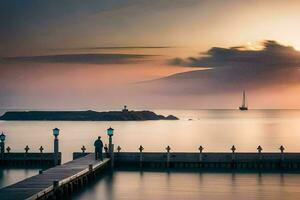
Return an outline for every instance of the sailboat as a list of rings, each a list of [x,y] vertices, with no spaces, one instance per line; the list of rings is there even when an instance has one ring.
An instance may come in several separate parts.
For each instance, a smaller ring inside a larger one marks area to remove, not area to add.
[[[244,111],[248,110],[248,108],[246,104],[246,95],[244,90],[243,93],[243,99],[242,104],[239,108],[239,110]]]

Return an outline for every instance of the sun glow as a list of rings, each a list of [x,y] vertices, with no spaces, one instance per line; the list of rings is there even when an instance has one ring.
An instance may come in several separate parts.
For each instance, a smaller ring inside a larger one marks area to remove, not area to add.
[[[263,46],[264,45],[260,45],[262,44],[258,42],[251,42],[249,41],[245,47],[246,50],[251,50],[255,51],[262,50]]]
[[[296,45],[294,46],[295,50],[300,51],[300,45]]]

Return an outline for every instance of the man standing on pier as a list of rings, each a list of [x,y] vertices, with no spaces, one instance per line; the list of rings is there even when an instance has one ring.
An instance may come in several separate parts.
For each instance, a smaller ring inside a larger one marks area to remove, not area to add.
[[[103,150],[103,144],[101,140],[101,139],[100,135],[97,140],[94,142],[95,150],[95,160],[101,159],[99,160],[103,161],[102,148]]]

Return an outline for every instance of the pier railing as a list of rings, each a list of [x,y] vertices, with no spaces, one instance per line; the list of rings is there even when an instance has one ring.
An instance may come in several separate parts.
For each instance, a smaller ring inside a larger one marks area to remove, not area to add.
[[[4,166],[24,167],[31,166],[41,166],[50,167],[55,166],[55,160],[57,159],[58,164],[61,164],[61,159],[62,157],[60,152],[58,153],[57,158],[56,158],[54,153],[45,152],[41,153],[36,152],[28,153],[15,152],[11,152],[9,153],[4,153],[3,157],[0,160],[1,165]]]
[[[166,152],[143,152],[144,148],[140,145],[139,150],[141,152],[121,152],[121,147],[118,145],[117,152],[113,152],[115,167],[132,167],[149,168],[153,169],[158,168],[170,168],[178,169],[176,168],[210,169],[254,169],[295,170],[300,171],[300,153],[283,152],[283,146],[280,147],[280,152],[262,152],[262,148],[260,145],[257,149],[257,153],[253,152],[236,152],[236,148],[232,145],[231,152],[203,152],[203,147],[199,148],[200,152],[171,152],[171,146],[166,146]],[[90,153],[84,151],[82,152],[73,152],[73,159],[77,159]]]
[[[30,148],[27,144],[24,149],[25,153],[17,152],[11,152],[11,149],[12,150],[10,146],[5,147],[6,143],[5,144],[6,136],[3,132],[0,135],[0,164],[3,166],[7,165],[10,166],[30,166],[35,165],[42,166],[44,165],[49,166],[53,166],[60,165],[61,163],[61,159],[62,155],[59,151],[59,142],[58,138],[59,134],[59,129],[54,127],[53,131],[54,141],[54,151],[52,152],[44,153],[44,149],[42,145],[41,147],[40,145],[39,152],[30,152]]]

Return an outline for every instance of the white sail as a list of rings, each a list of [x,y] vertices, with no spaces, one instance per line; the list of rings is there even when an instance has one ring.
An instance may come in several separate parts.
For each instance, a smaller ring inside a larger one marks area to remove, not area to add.
[[[243,98],[242,107],[246,107],[246,95],[244,90],[243,92]]]
[[[243,90],[243,94],[242,105],[238,108],[241,110],[248,110],[246,103],[246,95],[245,90]]]

